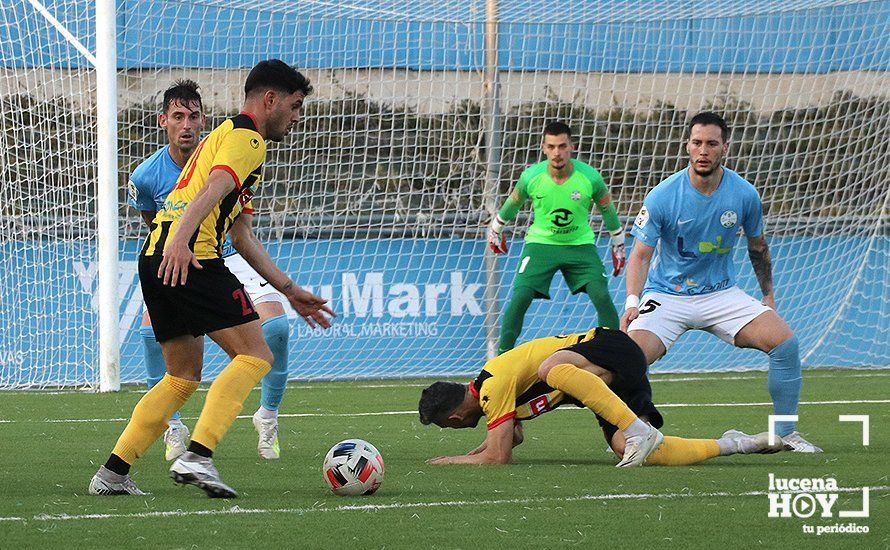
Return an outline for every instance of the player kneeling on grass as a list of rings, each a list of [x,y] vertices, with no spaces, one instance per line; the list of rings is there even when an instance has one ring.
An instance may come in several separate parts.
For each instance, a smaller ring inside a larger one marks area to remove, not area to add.
[[[488,432],[482,444],[465,455],[436,457],[428,460],[428,464],[504,464],[511,460],[513,448],[523,441],[521,421],[533,418],[566,403],[589,408],[596,414],[611,448],[621,459],[617,467],[637,466],[644,463],[652,465],[685,465],[697,463],[716,456],[776,452],[782,445],[769,446],[767,432],[751,436],[735,430],[726,431],[720,439],[687,439],[662,435],[658,429],[663,425],[663,419],[651,400],[651,388],[647,379],[645,358],[639,347],[623,332],[596,327],[588,332],[532,340],[487,362],[477,378],[468,385],[449,382],[436,382],[423,391],[419,404],[420,422],[450,428],[475,427],[482,416],[486,416]]]

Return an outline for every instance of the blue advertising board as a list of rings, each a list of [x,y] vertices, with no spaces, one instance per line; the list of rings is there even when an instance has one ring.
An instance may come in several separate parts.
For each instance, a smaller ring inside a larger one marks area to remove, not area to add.
[[[331,330],[312,329],[293,315],[290,345],[290,377],[305,379],[470,375],[482,366],[485,356],[483,287],[485,280],[482,242],[457,239],[385,239],[381,240],[287,240],[266,243],[273,258],[302,285],[328,299],[338,315]],[[890,287],[886,262],[890,248],[889,237],[776,237],[771,239],[779,310],[799,336],[806,365],[861,366],[890,364],[890,320],[880,312]],[[63,385],[97,364],[95,297],[97,267],[93,245],[85,242],[16,242],[0,244],[2,280],[19,282],[1,290],[0,312],[7,322],[0,335],[0,385],[14,385],[37,379]],[[734,349],[706,333],[696,332],[685,335],[666,357],[653,366],[653,372],[766,368],[766,356],[756,351]],[[596,325],[595,311],[585,295],[570,296],[559,273],[551,285],[552,300],[535,302],[529,310],[520,341],[546,335],[585,330]],[[138,330],[143,309],[135,262],[140,242],[128,241],[123,244],[120,273],[122,381],[131,382],[143,379],[142,353]],[[499,306],[505,307],[522,243],[513,241],[510,254],[501,261],[503,272]],[[754,296],[760,295],[742,246],[735,251],[741,267],[739,285]],[[205,378],[211,378],[228,362],[215,345],[207,344]],[[610,279],[610,288],[617,304],[624,300],[623,279]],[[858,262],[842,266],[835,261],[839,253]],[[599,242],[600,252],[607,259],[607,241]]]

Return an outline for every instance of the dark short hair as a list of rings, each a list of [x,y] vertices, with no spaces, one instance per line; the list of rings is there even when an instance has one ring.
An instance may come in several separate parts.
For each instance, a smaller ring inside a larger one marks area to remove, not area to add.
[[[717,125],[721,130],[721,135],[723,142],[728,142],[730,135],[730,130],[725,120],[719,115],[713,112],[707,111],[696,114],[690,121],[687,128],[687,136],[691,135],[692,128],[696,125]]]
[[[271,59],[259,62],[252,68],[245,82],[244,90],[246,95],[254,91],[276,90],[292,94],[300,90],[307,97],[313,92],[310,80],[299,72],[293,67],[278,59]]]
[[[163,95],[162,112],[166,113],[172,103],[178,103],[181,105],[186,105],[197,102],[202,111],[203,109],[201,96],[198,91],[199,85],[191,79],[182,79],[174,82],[173,85],[166,89]]]
[[[463,401],[466,393],[466,386],[458,383],[438,381],[423,390],[418,406],[421,424],[426,425],[433,423],[439,426],[444,422]]]
[[[571,140],[572,136],[572,132],[570,127],[566,124],[562,122],[556,121],[550,123],[546,125],[543,132],[544,136],[550,135],[555,136],[566,134]]]

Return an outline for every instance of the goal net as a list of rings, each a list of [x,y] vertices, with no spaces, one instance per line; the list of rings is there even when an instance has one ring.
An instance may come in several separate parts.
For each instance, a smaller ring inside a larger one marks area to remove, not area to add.
[[[890,2],[721,0],[697,7],[674,3],[500,1],[494,25],[486,25],[486,3],[261,1],[255,0],[117,1],[120,249],[121,381],[144,379],[139,327],[142,305],[135,264],[145,230],[137,212],[125,205],[126,180],[136,166],[166,142],[157,120],[163,90],[182,77],[199,82],[210,129],[239,109],[246,72],[260,59],[278,57],[296,66],[311,79],[317,92],[306,103],[304,120],[286,142],[271,145],[257,197],[255,227],[271,254],[298,283],[329,299],[338,316],[331,331],[315,331],[294,318],[290,346],[290,376],[301,379],[467,375],[481,368],[510,292],[531,207],[508,228],[510,253],[493,261],[485,256],[485,225],[526,166],[541,159],[541,130],[548,121],[564,120],[576,133],[577,157],[601,170],[628,229],[648,190],[684,165],[683,134],[690,115],[707,108],[725,115],[733,131],[727,164],[754,184],[763,196],[779,312],[797,332],[806,366],[890,366],[888,191],[890,172]],[[0,6],[0,275],[0,388],[98,385],[96,289],[96,77],[88,55],[95,46],[95,10],[91,1],[12,0]],[[735,350],[706,333],[689,333],[653,368],[653,372],[766,368],[766,358],[758,352]],[[535,300],[526,317],[521,340],[596,326],[596,312],[584,294],[571,296],[557,273],[549,301]],[[761,296],[742,246],[735,251],[741,289]],[[497,28],[497,72],[486,71],[486,32]],[[211,378],[226,362],[220,351],[208,343],[204,378]],[[624,299],[624,276],[609,282],[619,309]],[[598,248],[609,269],[608,240],[600,239]]]

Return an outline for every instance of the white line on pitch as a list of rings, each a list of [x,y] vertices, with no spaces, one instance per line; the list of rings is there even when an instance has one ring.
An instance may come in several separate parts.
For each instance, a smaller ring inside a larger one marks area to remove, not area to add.
[[[325,381],[324,383],[296,382],[288,386],[288,390],[333,389],[380,389],[426,387],[429,383],[397,383],[349,384],[348,380],[341,381]],[[718,373],[685,376],[681,374],[661,373],[650,373],[650,383],[668,383],[698,381],[718,381],[760,380],[767,371],[763,370],[750,375],[722,376]],[[828,379],[890,377],[890,369],[880,369],[873,372],[861,373],[810,374],[805,372],[804,379]],[[9,390],[14,393],[31,393],[38,395],[92,394],[92,391],[80,389],[43,391],[44,390]],[[146,389],[137,389],[123,388],[121,392],[146,393]],[[198,392],[206,392],[209,388],[201,387]],[[452,376],[448,379],[458,379],[462,377]],[[342,382],[341,386],[337,388],[338,382]],[[466,380],[473,377],[467,375]]]
[[[112,514],[40,514],[27,518],[19,516],[0,517],[0,522],[55,521],[150,518],[229,515],[264,514],[290,514],[303,515],[311,513],[394,510],[418,508],[425,508],[481,506],[496,506],[518,504],[539,504],[545,502],[572,502],[624,500],[745,497],[768,495],[768,491],[749,491],[740,493],[720,492],[691,493],[687,492],[673,493],[638,493],[583,495],[568,497],[543,497],[488,500],[470,500],[351,505],[272,509],[231,507],[223,509],[185,511],[181,510]],[[831,492],[844,493],[860,492],[862,487],[837,488]],[[887,491],[890,486],[869,487],[871,491]]]
[[[416,415],[418,411],[411,410],[407,411],[390,411],[347,413],[280,413],[278,418],[351,417],[384,416],[397,415]],[[657,404],[658,408],[692,408],[715,407],[748,407],[771,406],[772,402],[749,402],[747,403],[679,403]],[[859,405],[886,404],[890,403],[890,399],[883,400],[842,400],[820,401],[802,401],[799,405]],[[58,423],[123,422],[129,418],[119,418],[67,419],[53,419],[29,420],[24,422]],[[588,410],[584,408],[572,407],[562,407],[555,410],[561,411],[568,410]],[[237,419],[251,419],[253,415],[239,415]],[[23,422],[18,420],[4,420],[0,423],[19,423]],[[198,417],[182,417],[186,420],[196,420]]]

